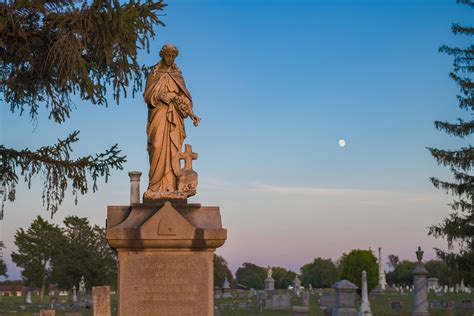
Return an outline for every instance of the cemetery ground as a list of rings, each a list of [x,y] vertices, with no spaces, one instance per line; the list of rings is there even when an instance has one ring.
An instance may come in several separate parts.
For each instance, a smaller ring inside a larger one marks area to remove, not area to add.
[[[8,315],[31,316],[39,313],[40,309],[49,309],[51,300],[55,298],[57,302],[55,306],[57,316],[82,315],[84,316],[93,315],[92,308],[80,307],[74,307],[67,297],[55,297],[45,296],[42,303],[39,302],[39,296],[32,296],[33,304],[25,304],[23,296],[3,296],[0,302],[0,316]],[[232,298],[219,298],[215,299],[216,312],[215,315],[224,316],[258,315],[263,316],[293,315],[292,309],[280,310],[271,310],[263,308],[261,312],[258,297],[258,295],[253,295],[248,291],[237,290],[232,292]],[[474,294],[460,293],[448,293],[436,294],[431,292],[429,295],[430,306],[430,315],[434,316],[449,315],[473,315],[473,309],[463,309],[463,302],[469,302],[474,303]],[[394,292],[386,292],[388,293],[370,299],[373,316],[394,315],[411,315],[412,311],[412,303],[413,297],[412,293],[406,293],[402,294]],[[329,293],[331,289],[326,289],[310,295],[310,315],[325,315],[319,304],[319,298],[323,295]],[[303,306],[303,298],[290,294],[292,292],[283,290],[277,292],[291,295],[291,306]],[[117,315],[117,295],[111,295],[112,309],[112,315]],[[455,309],[448,310],[440,306],[449,302],[454,302]],[[361,302],[359,298],[356,307]]]

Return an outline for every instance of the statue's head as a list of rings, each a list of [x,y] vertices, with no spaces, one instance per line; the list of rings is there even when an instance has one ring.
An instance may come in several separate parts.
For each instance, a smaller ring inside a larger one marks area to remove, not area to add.
[[[167,66],[172,66],[174,65],[174,61],[179,52],[176,46],[172,44],[165,44],[162,48],[159,54],[162,59]]]

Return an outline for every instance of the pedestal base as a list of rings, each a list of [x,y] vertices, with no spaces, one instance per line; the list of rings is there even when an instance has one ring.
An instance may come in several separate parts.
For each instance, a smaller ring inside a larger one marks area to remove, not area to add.
[[[166,202],[161,204],[135,204],[131,206],[109,206],[107,220],[107,239],[110,245],[118,251],[119,267],[119,307],[118,312],[119,316],[189,316],[193,315],[212,316],[214,312],[213,295],[213,257],[215,248],[222,246],[226,239],[227,231],[222,228],[219,207],[203,207],[199,204],[173,204]]]
[[[154,316],[159,315],[167,316],[178,315],[213,315],[213,252],[175,252],[144,252],[122,251],[119,255],[119,315],[125,316],[132,315]]]

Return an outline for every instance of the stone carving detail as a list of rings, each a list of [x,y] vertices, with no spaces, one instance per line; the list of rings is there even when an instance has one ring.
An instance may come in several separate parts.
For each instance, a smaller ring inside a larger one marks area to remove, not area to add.
[[[175,236],[176,234],[175,228],[175,224],[170,217],[171,216],[166,215],[162,217],[158,225],[158,235],[162,235]]]
[[[167,44],[160,50],[161,61],[153,69],[147,79],[144,95],[144,99],[148,106],[147,141],[150,165],[148,190],[144,193],[144,199],[151,201],[166,199],[184,200],[196,194],[197,178],[197,173],[192,170],[192,160],[197,159],[197,154],[193,153],[190,145],[186,145],[186,151],[182,153],[182,146],[186,136],[184,124],[184,119],[189,117],[197,127],[201,119],[194,114],[192,98],[186,86],[181,72],[174,62],[179,50],[173,45]],[[180,162],[183,158],[185,162],[184,168],[180,168]]]

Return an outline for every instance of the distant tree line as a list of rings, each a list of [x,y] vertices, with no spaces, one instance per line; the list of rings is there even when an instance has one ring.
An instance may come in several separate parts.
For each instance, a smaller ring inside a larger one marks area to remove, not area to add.
[[[282,267],[272,267],[272,277],[275,281],[275,289],[286,289],[290,286],[297,275],[301,281],[303,286],[308,288],[310,284],[314,288],[328,288],[338,281],[344,279],[348,280],[360,287],[362,270],[367,272],[368,290],[372,290],[377,286],[379,272],[377,260],[371,250],[354,249],[347,254],[343,254],[336,263],[332,259],[317,257],[311,262],[300,267],[299,274]],[[264,282],[267,277],[268,267],[264,267],[248,262],[243,263],[237,270],[234,278],[224,259],[217,255],[219,264],[214,266],[214,286],[219,287],[223,286],[224,272],[231,285],[237,285],[258,290],[264,289]],[[389,270],[385,273],[388,285],[413,285],[412,272],[416,265],[415,261],[404,260],[400,261],[398,256],[391,254],[388,258]],[[440,284],[452,285],[460,283],[462,273],[454,267],[450,267],[441,260],[430,260],[425,263],[429,278],[434,277],[438,278]]]
[[[116,288],[117,276],[117,257],[115,251],[106,243],[105,228],[95,225],[91,225],[87,218],[71,216],[65,218],[62,227],[49,222],[38,215],[27,230],[22,228],[18,229],[14,237],[14,242],[17,248],[11,255],[13,262],[22,269],[22,277],[25,285],[40,289],[41,301],[49,285],[54,284],[61,289],[70,290],[76,285],[76,289],[83,275],[87,287],[102,285],[110,285]]]

